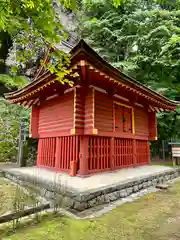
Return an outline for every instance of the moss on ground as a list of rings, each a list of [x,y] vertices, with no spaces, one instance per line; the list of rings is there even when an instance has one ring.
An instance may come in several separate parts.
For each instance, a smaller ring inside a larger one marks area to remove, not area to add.
[[[153,164],[151,165],[157,165],[171,167],[175,168],[179,168],[180,166],[178,165],[173,166],[173,164],[172,160],[163,160],[165,161],[161,160],[158,160],[150,162]]]
[[[160,191],[155,193],[151,193],[137,200],[132,203],[128,203],[118,207],[102,217],[91,220],[77,220],[66,217],[56,217],[48,216],[41,221],[41,223],[22,227],[17,230],[15,234],[8,236],[3,235],[3,239],[14,240],[39,240],[43,239],[54,240],[58,239],[69,240],[95,240],[99,239],[106,240],[117,240],[121,239],[126,240],[167,240],[171,239],[173,240],[180,239],[180,181],[172,185],[173,187],[165,191]]]
[[[22,210],[25,206],[32,205],[34,201],[33,196],[29,196],[29,195],[22,191],[22,189],[17,186],[13,184],[9,181],[3,178],[0,178],[0,216],[8,212],[11,212],[18,208]]]

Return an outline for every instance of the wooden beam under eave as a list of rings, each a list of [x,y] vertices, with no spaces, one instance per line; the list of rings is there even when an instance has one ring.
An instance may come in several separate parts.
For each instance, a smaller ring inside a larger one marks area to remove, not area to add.
[[[161,111],[159,112],[164,112],[164,109],[162,108],[158,109]]]
[[[58,83],[51,89],[52,93],[50,95],[54,94],[58,94],[58,96],[63,96],[66,89],[65,85],[62,85],[60,82],[58,85]]]
[[[157,109],[151,109],[151,111],[161,112],[161,111],[166,107],[153,97],[147,95],[139,89],[138,90],[124,84],[119,81],[116,80],[111,78],[110,76],[105,73],[98,70],[94,67],[92,66],[88,66],[85,71],[84,65],[86,65],[84,63],[82,67],[81,65],[81,71],[84,67],[84,74],[81,75],[81,81],[87,81],[87,77],[85,77],[85,72],[88,72],[89,78],[89,84],[96,86],[96,87],[104,89],[109,95],[113,95],[118,94],[124,97],[127,97],[132,101],[138,102],[144,105],[144,102],[147,106],[150,104],[154,106],[155,104],[156,108]],[[108,84],[108,86],[105,85]]]
[[[127,99],[131,102],[138,102],[140,100],[140,96],[137,94],[136,90],[133,89],[123,84],[120,83],[122,82],[117,82],[117,81],[113,83],[113,85],[115,84],[117,89],[117,93],[115,93],[121,96],[126,99]]]
[[[23,101],[22,104],[23,106],[27,106],[26,105],[28,101]]]
[[[140,103],[144,102],[140,100],[142,100],[142,97],[139,95],[138,95],[136,90],[126,87],[128,86],[123,85],[119,84],[121,85],[118,85],[119,93],[125,97],[129,99],[129,101],[134,102],[142,102]]]
[[[83,85],[88,84],[89,80],[88,66],[86,65],[78,65],[78,70],[80,82],[80,85]]]
[[[32,99],[31,103],[27,106],[29,107],[33,107],[31,106],[37,104],[37,103],[39,100],[39,98],[34,98],[36,99]]]
[[[109,77],[106,73],[99,71],[100,76],[101,76],[105,79],[111,80],[110,79],[110,75]],[[97,71],[96,70],[96,72],[97,72]]]
[[[34,99],[31,100],[27,103],[27,107],[31,107],[31,106],[33,103]]]
[[[117,83],[113,85],[110,81],[111,81],[109,76],[104,73],[100,72],[94,72],[94,73],[96,76],[97,81],[96,82],[98,81],[103,88],[106,92],[107,93],[111,96],[112,96],[118,93],[118,87],[119,87]]]
[[[131,102],[138,102],[138,103],[143,105],[146,108],[153,112],[157,110],[153,109],[155,108],[151,106],[151,104],[154,105],[154,103],[153,99],[149,97],[142,93],[141,93],[137,90],[130,88],[131,89],[127,88],[127,86],[121,86],[122,88],[124,87],[126,90],[128,94],[129,91],[128,97]]]
[[[37,98],[33,103],[32,105],[34,105],[38,104],[39,100],[39,98]]]
[[[106,88],[106,91],[108,95],[113,96],[116,94],[118,94],[118,87],[116,86],[110,86]]]
[[[150,111],[154,112],[155,110],[150,104],[149,107]]]
[[[158,114],[160,111],[158,107],[154,107],[155,110]]]
[[[169,109],[167,105],[163,104],[160,103],[159,106],[160,104],[159,110],[162,112],[166,111],[168,108],[168,111],[171,111],[171,109]]]
[[[108,95],[113,96],[116,94],[118,94],[118,90],[114,88],[115,89],[107,89],[106,91]]]

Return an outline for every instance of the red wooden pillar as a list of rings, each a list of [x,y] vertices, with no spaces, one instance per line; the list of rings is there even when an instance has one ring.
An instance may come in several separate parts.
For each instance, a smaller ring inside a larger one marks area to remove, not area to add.
[[[147,140],[147,161],[150,165],[151,164],[151,160],[150,151],[150,144]]]
[[[114,170],[115,168],[115,159],[114,148],[115,146],[114,145],[115,143],[114,138],[113,136],[110,140],[110,166],[111,170]]]
[[[137,152],[136,139],[133,139],[133,166],[135,167],[137,164]]]
[[[89,137],[85,135],[80,137],[80,149],[79,162],[80,160],[79,167],[79,174],[82,175],[87,175],[88,173],[88,161],[89,155],[88,148],[89,142],[88,144],[89,138]]]
[[[60,159],[60,155],[59,157],[60,153],[60,146],[61,148],[60,144],[60,140],[57,136],[56,138],[56,142],[55,155],[55,169],[59,169],[59,165],[61,165],[59,163]]]

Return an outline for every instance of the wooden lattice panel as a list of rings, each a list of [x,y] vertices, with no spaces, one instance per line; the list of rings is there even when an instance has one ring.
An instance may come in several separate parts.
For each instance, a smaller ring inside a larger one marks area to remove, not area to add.
[[[136,161],[137,165],[141,165],[148,164],[149,162],[150,153],[149,150],[149,146],[148,141],[138,140],[136,142],[136,147],[137,157]]]
[[[115,160],[115,168],[128,167],[132,166],[133,164],[133,141],[130,139],[125,139],[115,138],[114,154]]]
[[[110,169],[110,139],[107,137],[91,137],[90,135],[89,140],[89,157],[88,168],[90,172],[100,171]]]
[[[58,170],[69,170],[71,161],[77,161],[78,163],[79,153],[79,137],[77,136],[67,136],[65,137],[57,137],[56,152],[56,157],[55,168]]]
[[[65,136],[67,137],[47,138],[39,139],[38,147],[38,151],[37,166],[42,166],[56,169],[57,170],[61,170],[68,171],[70,168],[70,162],[74,160],[78,162],[79,154],[79,137],[77,136]]]
[[[43,139],[39,139],[38,146],[38,153],[37,162],[37,166],[43,166],[53,168],[55,167],[55,154],[56,142],[56,138],[41,138]]]

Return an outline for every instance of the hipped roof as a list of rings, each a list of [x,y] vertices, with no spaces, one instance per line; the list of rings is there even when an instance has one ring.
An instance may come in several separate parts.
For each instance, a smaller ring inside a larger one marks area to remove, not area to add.
[[[76,66],[85,66],[89,69],[99,73],[100,75],[104,75],[109,82],[115,86],[119,86],[125,89],[130,91],[135,92],[143,98],[143,97],[150,100],[152,105],[152,102],[161,104],[161,108],[169,110],[175,110],[176,106],[177,106],[178,102],[170,100],[164,96],[158,93],[143,85],[134,79],[128,76],[108,63],[95,52],[84,40],[80,40],[70,51],[71,57],[71,67],[75,72],[78,67]],[[38,92],[43,91],[43,89],[52,84],[56,81],[55,76],[47,70],[37,77],[30,83],[21,89],[16,91],[5,94],[5,98],[15,103],[18,103],[26,100]]]

